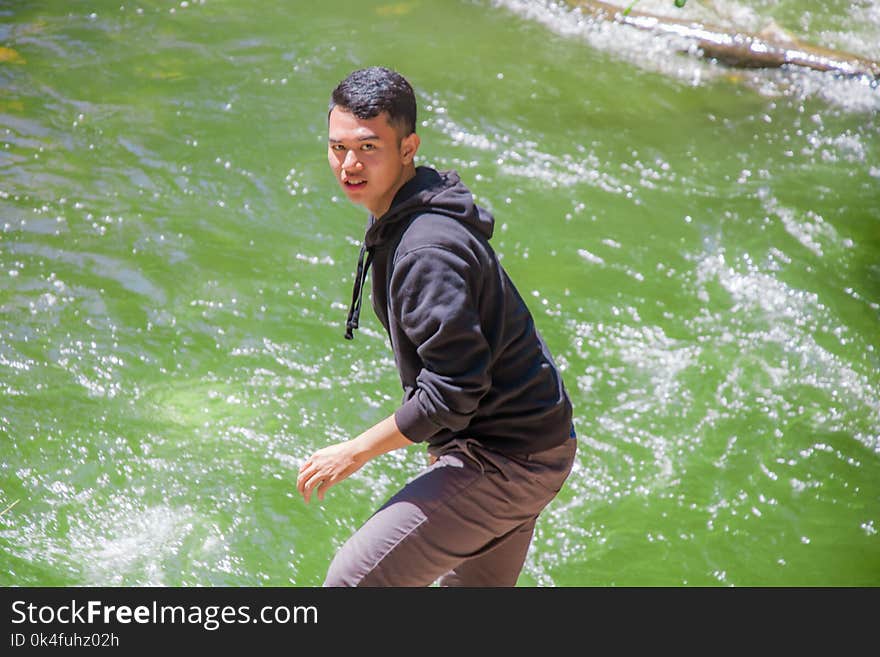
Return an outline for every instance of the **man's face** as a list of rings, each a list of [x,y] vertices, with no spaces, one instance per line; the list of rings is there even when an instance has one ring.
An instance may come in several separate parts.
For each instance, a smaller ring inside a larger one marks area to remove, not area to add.
[[[374,216],[379,217],[387,211],[395,194],[413,173],[412,162],[419,143],[419,137],[414,133],[402,139],[395,128],[389,122],[385,112],[371,119],[361,119],[337,106],[329,114],[328,145],[328,157],[329,163],[339,183],[351,201],[368,209]]]

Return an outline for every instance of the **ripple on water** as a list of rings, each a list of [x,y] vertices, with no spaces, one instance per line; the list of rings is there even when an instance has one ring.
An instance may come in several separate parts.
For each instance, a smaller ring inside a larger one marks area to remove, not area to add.
[[[610,173],[595,153],[583,147],[576,153],[553,154],[542,151],[536,142],[525,139],[519,139],[502,130],[487,134],[476,132],[462,126],[444,113],[430,120],[432,126],[449,137],[453,145],[460,145],[493,153],[494,161],[500,171],[506,175],[543,183],[551,188],[588,185],[610,193],[632,196],[635,186],[655,187],[658,181],[664,180],[671,182],[675,177],[669,170],[668,164],[658,161],[655,166],[645,165],[638,161],[632,165],[621,165],[621,176]]]
[[[114,281],[124,289],[145,298],[156,305],[164,305],[166,301],[165,291],[151,281],[141,272],[127,265],[125,260],[100,254],[60,249],[45,245],[22,242],[14,242],[7,245],[9,252],[44,258],[51,263],[62,263],[73,266],[81,273],[93,274],[102,279]],[[63,282],[52,280],[53,286],[64,288]]]
[[[529,571],[540,583],[551,584],[558,557],[548,555],[563,549],[577,563],[579,549],[588,551],[590,560],[600,561],[608,534],[599,530],[608,508],[651,498],[654,509],[675,507],[680,528],[658,519],[647,520],[648,531],[638,544],[659,545],[693,540],[694,528],[705,522],[703,540],[709,546],[713,535],[739,535],[752,523],[790,537],[802,524],[796,513],[832,495],[836,504],[864,506],[869,464],[880,452],[880,391],[870,357],[851,357],[860,340],[811,288],[794,286],[781,273],[792,260],[774,246],[760,264],[746,253],[730,260],[721,246],[686,257],[693,264],[676,275],[683,296],[700,301],[691,315],[669,316],[669,326],[622,323],[568,319],[573,354],[566,357],[567,373],[576,380],[579,399],[580,471],[566,483],[565,501],[555,504],[535,538],[545,549],[529,557]],[[814,256],[845,257],[851,244],[816,215],[797,216],[773,200],[764,200]],[[706,573],[724,585],[744,582],[733,556],[726,562],[715,556]],[[578,254],[593,266],[606,267],[605,260],[583,250]],[[595,519],[596,525],[575,530],[574,517]],[[812,538],[801,528],[797,543],[808,546]],[[785,551],[780,546],[777,567],[786,567]],[[666,330],[675,325],[677,338],[670,337]]]
[[[758,364],[767,375],[769,385],[751,391],[748,382],[736,383],[743,370],[733,367],[719,392],[719,399],[727,399],[727,390],[738,398],[738,408],[745,409],[758,393],[774,403],[776,416],[794,419],[801,388],[808,387],[821,393],[838,413],[811,413],[808,421],[814,431],[843,431],[849,433],[867,449],[877,452],[880,429],[880,392],[870,373],[856,371],[856,365],[818,343],[817,335],[841,336],[847,331],[812,291],[794,288],[768,273],[762,272],[749,258],[728,266],[722,253],[711,253],[698,258],[696,273],[697,294],[708,301],[707,283],[717,281],[733,301],[731,308],[692,320],[694,329],[713,336],[716,348],[733,347],[739,354],[733,364],[751,361]],[[740,324],[739,331],[731,332],[728,327]]]

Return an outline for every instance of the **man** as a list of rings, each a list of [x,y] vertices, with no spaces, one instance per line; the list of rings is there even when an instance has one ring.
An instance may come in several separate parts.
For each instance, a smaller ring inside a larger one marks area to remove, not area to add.
[[[455,172],[441,172],[413,163],[421,141],[416,132],[416,100],[410,84],[393,70],[375,67],[354,71],[333,91],[328,118],[328,161],[348,199],[366,208],[371,216],[358,264],[345,337],[351,339],[358,324],[364,281],[372,264],[372,305],[388,333],[404,390],[404,402],[392,415],[353,439],[318,450],[302,466],[296,484],[307,504],[315,491],[319,498],[375,456],[416,443],[426,443],[434,463],[390,499],[342,547],[330,566],[324,586],[428,586],[436,581],[445,586],[514,586],[523,565],[538,514],[560,489],[573,464],[576,448],[571,406],[560,375],[524,303],[489,245],[495,219],[478,206]]]

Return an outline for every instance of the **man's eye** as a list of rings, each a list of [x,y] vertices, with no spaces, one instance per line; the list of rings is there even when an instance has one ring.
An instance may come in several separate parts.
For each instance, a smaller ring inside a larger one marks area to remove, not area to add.
[[[375,150],[375,145],[367,143],[362,145],[362,150],[371,151],[371,150]]]
[[[345,147],[341,144],[335,144],[331,145],[331,150],[338,152],[342,151]]]

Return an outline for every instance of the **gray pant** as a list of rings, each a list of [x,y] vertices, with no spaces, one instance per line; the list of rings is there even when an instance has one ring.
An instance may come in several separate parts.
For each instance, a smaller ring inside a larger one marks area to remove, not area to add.
[[[560,490],[572,467],[578,441],[572,437],[560,446],[535,454],[514,456],[487,449],[473,439],[459,438],[431,452],[437,461],[412,480],[375,513],[342,547],[331,564],[324,586],[427,586],[438,580],[441,586],[514,586],[522,569],[538,515]]]

